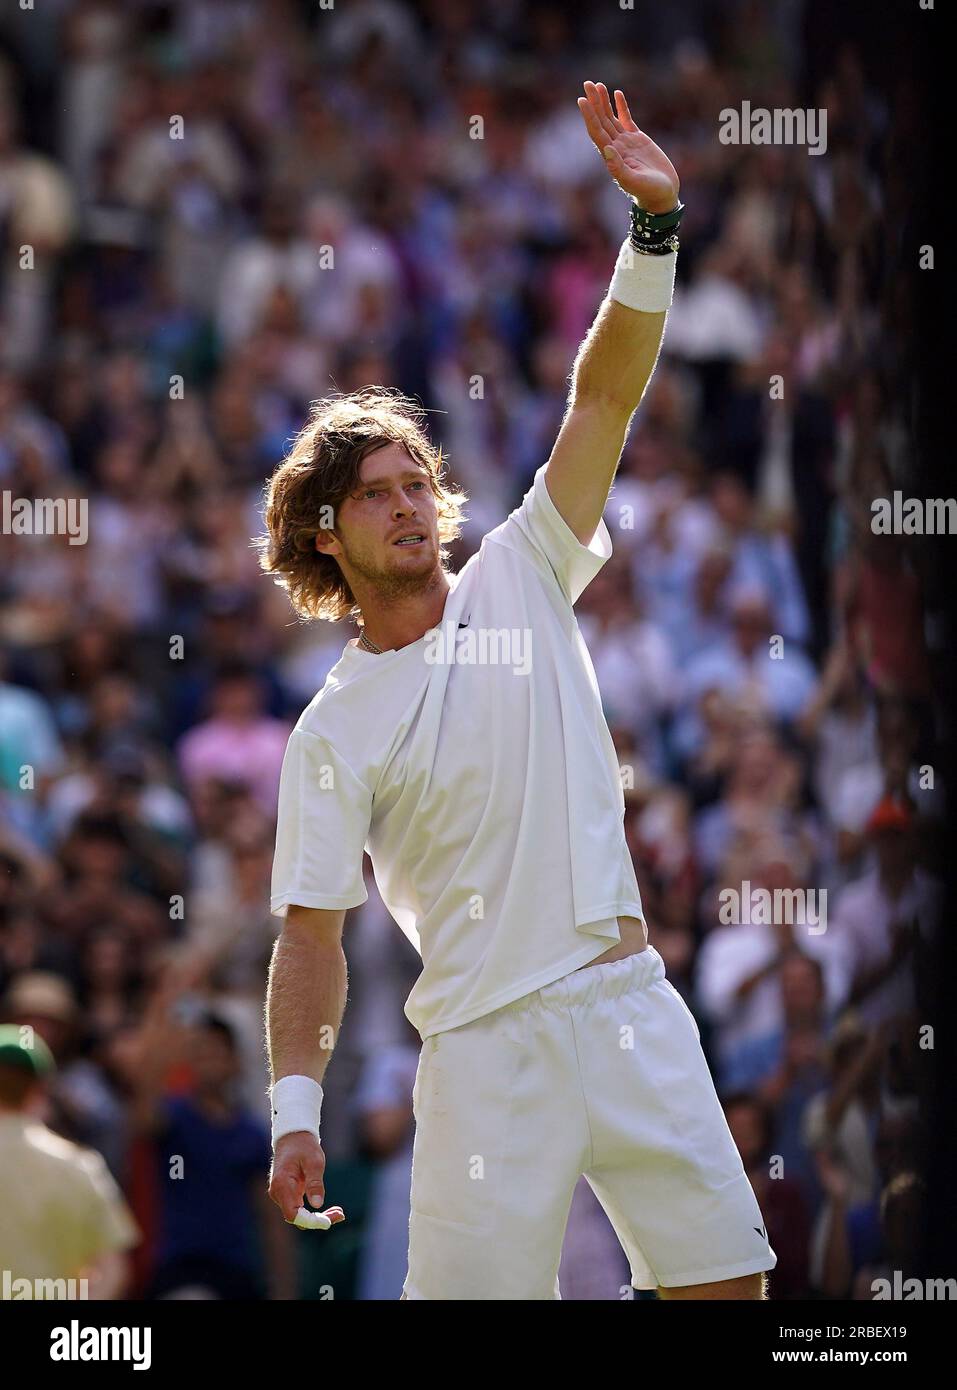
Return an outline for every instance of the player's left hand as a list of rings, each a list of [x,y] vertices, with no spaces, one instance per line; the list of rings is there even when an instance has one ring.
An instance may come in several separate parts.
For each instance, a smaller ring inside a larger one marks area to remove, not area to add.
[[[650,213],[659,214],[672,210],[677,205],[680,183],[676,170],[666,155],[633,121],[623,93],[616,89],[614,109],[606,85],[585,81],[584,86],[586,96],[577,100],[590,137],[604,158],[609,172],[621,188]]]

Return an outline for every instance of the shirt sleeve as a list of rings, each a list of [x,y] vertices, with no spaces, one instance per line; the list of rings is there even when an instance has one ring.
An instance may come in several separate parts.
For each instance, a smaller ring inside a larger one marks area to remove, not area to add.
[[[573,605],[587,586],[612,555],[611,539],[605,522],[601,518],[590,545],[583,545],[571,530],[551,499],[545,480],[546,465],[541,465],[522,503],[488,538],[527,554],[550,582],[556,583],[567,601]]]
[[[368,896],[363,877],[363,856],[371,820],[372,794],[326,739],[303,730],[294,730],[289,738],[281,770],[275,852],[273,863],[270,910],[283,917],[289,904],[328,909],[347,909],[363,904]]]

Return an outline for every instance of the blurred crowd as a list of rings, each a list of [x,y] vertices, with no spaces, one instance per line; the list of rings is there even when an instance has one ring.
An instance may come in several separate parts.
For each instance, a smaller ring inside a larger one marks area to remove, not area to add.
[[[334,1238],[292,1231],[265,1198],[269,1145],[262,1015],[266,967],[279,922],[268,911],[276,791],[286,736],[355,629],[295,622],[283,594],[257,570],[260,491],[317,396],[374,383],[420,395],[470,506],[456,567],[520,500],[558,433],[572,360],[607,286],[628,210],[586,137],[575,102],[586,77],[624,88],[637,118],[678,167],[685,206],[676,296],[657,373],[634,424],[606,515],[616,552],[577,607],[624,770],[627,830],[654,944],[692,1011],[778,1257],[771,1297],[870,1298],[873,1279],[914,1265],[927,1139],[927,968],[940,895],[942,788],[933,638],[924,621],[921,537],[873,535],[870,502],[907,486],[913,446],[914,302],[899,260],[908,222],[907,150],[919,137],[919,85],[904,63],[893,85],[873,82],[854,43],[809,58],[800,2],[582,6],[465,0],[343,0],[329,7],[283,0],[60,0],[0,18],[0,489],[14,498],[88,499],[89,542],[0,530],[0,1022],[36,1029],[56,1060],[37,1091],[0,1059],[0,1185],[27,1112],[100,1162],[78,1264],[112,1263],[101,1287],[136,1297],[398,1298],[404,1274],[417,1038],[401,1012],[418,961],[375,895],[346,918],[351,999],[323,1088],[328,1199],[348,1212]],[[567,1298],[627,1297],[628,1266],[584,1181],[572,1206],[560,1278]],[[828,150],[719,143],[719,111],[751,105],[826,107]],[[814,891],[826,905],[826,927],[726,919],[724,890]]]

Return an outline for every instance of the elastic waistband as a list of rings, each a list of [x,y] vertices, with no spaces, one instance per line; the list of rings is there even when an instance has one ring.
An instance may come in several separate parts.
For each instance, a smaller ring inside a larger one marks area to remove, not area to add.
[[[664,961],[655,948],[649,945],[642,951],[616,961],[582,967],[505,1006],[503,1012],[523,1012],[529,1009],[543,1008],[555,1011],[588,1004],[602,998],[613,999],[635,990],[643,989],[666,976]]]

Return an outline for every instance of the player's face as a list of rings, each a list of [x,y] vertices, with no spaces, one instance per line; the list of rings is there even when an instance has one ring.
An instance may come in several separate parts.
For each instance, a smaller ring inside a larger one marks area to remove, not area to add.
[[[360,485],[340,504],[335,522],[340,548],[338,558],[347,578],[354,574],[376,587],[393,593],[415,589],[433,574],[439,562],[438,517],[436,500],[427,470],[412,459],[403,447],[392,443],[367,456],[360,466]]]

